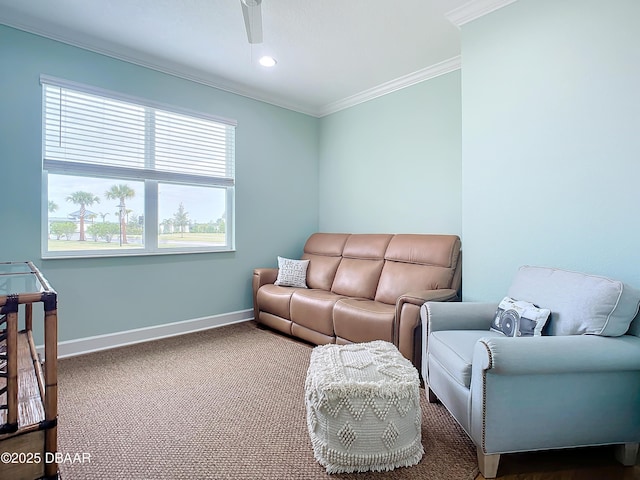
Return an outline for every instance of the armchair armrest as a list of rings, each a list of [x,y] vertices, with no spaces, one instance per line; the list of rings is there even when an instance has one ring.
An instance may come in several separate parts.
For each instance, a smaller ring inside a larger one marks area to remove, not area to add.
[[[618,371],[640,371],[640,338],[630,335],[625,335],[618,337],[607,337],[591,335],[574,335],[570,336],[546,336],[521,338],[503,337],[491,337],[480,339],[474,347],[473,370],[489,370],[497,374],[525,374],[588,373]]]
[[[434,331],[447,330],[489,330],[499,303],[463,302],[427,302],[421,306],[421,318],[429,333]]]
[[[277,280],[278,270],[277,268],[256,268],[253,271],[252,287],[253,293],[254,319],[257,320],[259,315],[257,304],[257,292],[259,288],[263,285],[268,284],[273,284]]]
[[[618,337],[605,337],[588,335],[515,338],[487,336],[478,340],[474,346],[471,377],[470,434],[476,444],[481,445],[484,455],[510,451],[524,451],[603,443],[630,443],[639,441],[640,417],[638,413],[638,393],[640,389],[640,338],[630,335]]]

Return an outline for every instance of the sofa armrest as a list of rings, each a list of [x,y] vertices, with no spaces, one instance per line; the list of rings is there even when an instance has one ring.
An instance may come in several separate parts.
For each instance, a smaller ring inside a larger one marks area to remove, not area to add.
[[[402,315],[405,310],[405,304],[416,305],[419,309],[426,301],[445,302],[458,301],[457,291],[450,289],[440,289],[438,290],[419,290],[407,292],[399,297],[396,302],[394,333],[395,337],[394,340],[397,346],[402,336],[402,332],[410,332],[412,341],[414,331],[420,324],[420,315]]]
[[[420,306],[428,301],[443,302],[458,301],[457,291],[453,289],[440,289],[436,290],[420,290],[407,292],[399,297],[395,305],[400,305],[404,303],[411,303]]]
[[[253,272],[252,288],[253,292],[254,320],[258,320],[259,314],[257,303],[257,292],[259,288],[263,285],[268,284],[272,284],[276,281],[278,273],[278,268],[255,268]]]
[[[410,359],[418,367],[421,362],[421,337],[420,332],[415,330],[420,326],[420,307],[427,301],[449,302],[460,300],[455,289],[439,289],[437,290],[419,290],[407,292],[399,297],[396,302],[395,313],[394,336],[394,343],[405,357]]]
[[[570,373],[589,373],[619,371],[640,371],[640,338],[630,335],[625,335],[618,337],[609,337],[590,335],[573,335],[569,336],[546,336],[519,338],[505,337],[490,337],[479,340],[474,347],[473,370],[488,370],[496,374],[514,375]]]
[[[499,303],[463,302],[426,302],[421,308],[421,317],[423,325],[426,326],[428,332],[444,330],[489,330]]]
[[[265,284],[272,284],[276,281],[278,273],[278,268],[256,268],[253,272],[253,284],[255,292],[261,286]]]

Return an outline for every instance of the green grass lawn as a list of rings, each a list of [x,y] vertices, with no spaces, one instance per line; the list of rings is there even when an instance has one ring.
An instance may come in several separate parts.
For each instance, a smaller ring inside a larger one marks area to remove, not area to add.
[[[118,237],[114,237],[110,243],[103,240],[94,241],[92,237],[84,241],[61,239],[63,240],[49,239],[48,243],[49,251],[71,251],[94,250],[111,250],[143,248],[138,236],[128,236],[129,243],[120,246]],[[219,246],[225,244],[225,233],[173,233],[159,235],[159,248],[174,248],[196,246]]]
[[[159,248],[166,248],[189,247],[189,244],[193,244],[193,246],[217,246],[224,245],[226,240],[225,233],[174,233],[170,234],[163,234],[159,235]]]

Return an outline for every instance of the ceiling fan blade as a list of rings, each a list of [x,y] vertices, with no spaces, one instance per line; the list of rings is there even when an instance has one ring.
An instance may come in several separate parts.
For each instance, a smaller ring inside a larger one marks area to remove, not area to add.
[[[261,0],[241,0],[241,4],[242,8],[247,37],[250,44],[262,43],[263,39],[262,28]]]

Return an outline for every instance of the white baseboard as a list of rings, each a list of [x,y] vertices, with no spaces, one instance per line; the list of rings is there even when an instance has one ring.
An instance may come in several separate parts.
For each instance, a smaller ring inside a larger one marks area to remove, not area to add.
[[[58,347],[58,359],[65,358],[110,349],[190,333],[242,322],[253,320],[253,309],[239,311],[159,325],[95,336],[59,342]],[[40,355],[44,357],[44,348],[42,344],[36,348]]]

